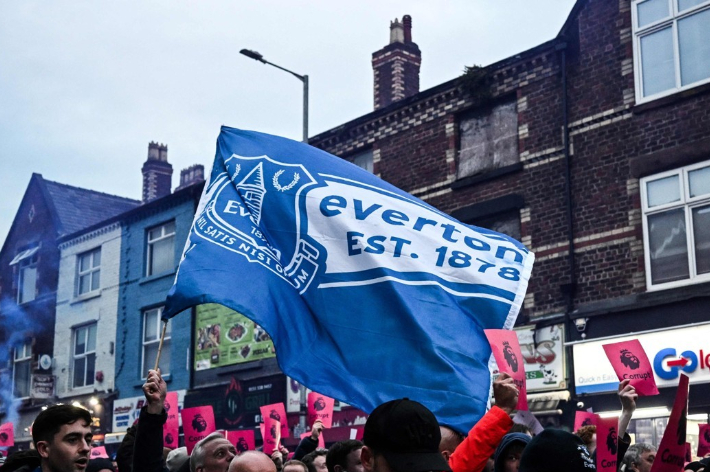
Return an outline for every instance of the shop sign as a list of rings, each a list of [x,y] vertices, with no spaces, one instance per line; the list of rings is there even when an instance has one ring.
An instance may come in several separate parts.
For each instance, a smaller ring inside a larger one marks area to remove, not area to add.
[[[141,408],[146,404],[145,396],[139,396],[122,399],[113,400],[113,414],[112,433],[125,432],[139,417]],[[179,411],[182,410],[186,393],[185,389],[177,390],[178,396],[178,405]]]
[[[205,304],[197,306],[195,324],[195,370],[199,371],[276,357],[275,350],[273,342],[265,330],[241,314],[218,304]]]
[[[563,325],[559,324],[542,328],[535,331],[533,327],[523,327],[515,329],[525,362],[527,392],[537,392],[562,389],[566,389],[565,374],[566,369],[565,358],[564,335]]]
[[[44,399],[53,397],[54,395],[55,378],[53,375],[39,374],[33,374],[31,377],[31,382],[30,397],[37,399]]]
[[[573,347],[576,394],[616,391],[618,384],[618,379],[613,368],[606,358],[602,345],[638,338],[651,363],[657,387],[677,387],[680,372],[687,374],[691,384],[710,382],[710,344],[708,340],[710,333],[710,324],[698,326],[665,330],[649,333],[617,337],[600,341],[577,342]]]
[[[240,428],[250,428],[255,427],[262,421],[260,407],[269,404],[285,402],[286,398],[286,378],[283,374],[258,379],[241,381],[231,377],[229,384],[191,391],[185,398],[185,407],[192,407],[212,405],[217,429],[233,430]]]
[[[300,412],[301,401],[300,384],[299,382],[287,376],[286,387],[286,409],[287,413],[296,413]],[[306,395],[311,391],[306,388]]]

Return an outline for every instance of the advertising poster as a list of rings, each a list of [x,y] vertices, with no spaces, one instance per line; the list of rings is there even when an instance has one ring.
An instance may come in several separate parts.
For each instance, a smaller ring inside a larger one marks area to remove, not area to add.
[[[536,330],[526,326],[515,330],[517,335],[523,356],[528,392],[538,392],[562,389],[566,388],[565,376],[564,347],[564,336],[563,325],[553,325]]]
[[[216,425],[218,429],[232,430],[239,429],[256,428],[262,420],[260,406],[284,402],[286,390],[285,375],[275,375],[246,381],[240,381],[232,377],[229,384],[195,390],[185,397],[185,408],[208,404],[213,406]]]
[[[196,307],[195,336],[195,371],[203,370],[275,357],[275,351],[273,343],[266,331],[244,316],[232,310],[217,304],[203,304]]]

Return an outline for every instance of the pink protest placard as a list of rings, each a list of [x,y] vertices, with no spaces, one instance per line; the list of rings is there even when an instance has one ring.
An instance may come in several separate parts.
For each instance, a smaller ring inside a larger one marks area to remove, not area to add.
[[[648,396],[660,394],[655,382],[652,367],[644,350],[637,338],[632,340],[602,345],[606,354],[614,369],[619,381],[630,379],[630,385],[634,387],[638,396]]]
[[[185,444],[187,448],[188,454],[191,454],[192,450],[197,442],[204,438],[216,430],[212,405],[207,406],[203,406],[183,409],[181,413],[184,434]]]
[[[573,431],[578,431],[581,427],[595,425],[596,423],[596,415],[592,413],[585,411],[575,411],[575,418],[574,427]]]
[[[687,375],[681,372],[679,384],[671,414],[657,452],[656,457],[651,468],[651,472],[678,472],[682,471],[685,463],[686,447],[686,432],[688,399],[689,379]]]
[[[316,420],[320,420],[325,428],[331,428],[333,417],[334,399],[328,397],[314,392],[309,393],[307,402],[308,408],[308,424],[312,425]]]
[[[323,432],[319,435],[318,444],[318,448],[325,448],[325,444]],[[309,432],[305,432],[307,433],[303,433],[300,435],[300,439],[304,439],[304,438],[309,436],[312,434]]]
[[[616,472],[617,468],[618,434],[618,418],[614,417],[610,418],[602,418],[597,416],[596,421],[596,432],[597,438],[596,461],[597,471],[608,472]]]
[[[275,420],[280,422],[281,426],[281,432],[280,437],[286,438],[290,436],[287,419],[285,407],[284,403],[277,403],[259,407],[261,412],[263,422],[266,423],[266,418],[269,417]]]
[[[14,445],[14,424],[11,422],[0,425],[0,447],[9,447]]]
[[[255,434],[254,430],[239,430],[235,431],[227,431],[227,439],[230,443],[234,445],[237,451],[237,454],[240,454],[248,450],[255,450]]]
[[[264,420],[262,432],[263,444],[263,452],[268,455],[270,455],[279,448],[281,437],[281,422],[267,415]]]
[[[178,447],[179,429],[178,400],[178,396],[177,392],[168,392],[164,404],[164,408],[167,414],[167,418],[166,422],[163,426],[163,443],[166,448],[174,449]]]
[[[90,455],[91,459],[98,458],[109,458],[109,457],[105,448],[105,446],[92,447]]]
[[[702,458],[710,452],[710,424],[699,424],[698,445],[697,456]]]
[[[514,331],[508,330],[486,329],[484,332],[490,344],[492,351],[500,372],[505,372],[511,376],[519,390],[519,396],[517,410],[528,410],[526,387],[526,374],[524,368],[524,359],[521,352],[517,335]]]

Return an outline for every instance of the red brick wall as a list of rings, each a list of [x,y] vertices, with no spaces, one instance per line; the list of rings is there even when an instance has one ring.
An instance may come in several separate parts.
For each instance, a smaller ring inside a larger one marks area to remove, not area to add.
[[[522,194],[526,206],[521,210],[523,242],[537,255],[524,312],[531,317],[565,312],[566,302],[559,286],[569,282],[567,218],[563,143],[562,86],[559,53],[551,43],[489,67],[494,97],[516,97],[518,102],[519,151],[523,169],[459,188],[451,188],[456,176],[457,114],[475,107],[470,97],[458,89],[455,81],[407,99],[401,106],[375,112],[313,138],[310,143],[346,158],[357,150],[372,147],[375,151],[375,174],[448,213],[467,206],[511,194]],[[575,307],[646,291],[638,177],[632,174],[630,160],[705,139],[710,131],[710,93],[678,94],[667,103],[634,107],[633,57],[629,0],[589,0],[581,9],[576,21],[571,22],[565,38],[557,38],[567,43],[568,104],[571,157],[576,283]]]

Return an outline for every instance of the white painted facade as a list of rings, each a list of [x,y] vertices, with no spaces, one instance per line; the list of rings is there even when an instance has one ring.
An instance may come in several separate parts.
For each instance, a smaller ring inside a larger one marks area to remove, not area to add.
[[[94,393],[104,393],[114,389],[115,361],[115,348],[118,302],[121,241],[121,227],[119,223],[115,223],[84,234],[60,245],[60,261],[57,297],[53,370],[56,380],[55,394],[60,400]],[[74,375],[75,338],[78,331],[96,322],[95,359],[95,370],[90,382],[83,386],[75,387],[73,383]],[[80,256],[100,247],[100,272],[98,288],[79,295]],[[95,379],[100,371],[103,375],[102,382]]]

